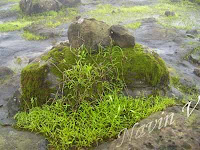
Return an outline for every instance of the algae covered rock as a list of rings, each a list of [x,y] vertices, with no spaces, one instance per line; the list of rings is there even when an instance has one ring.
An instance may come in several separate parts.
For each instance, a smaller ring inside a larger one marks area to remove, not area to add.
[[[22,98],[21,103],[23,107],[25,110],[29,108],[32,104],[31,99],[36,97],[38,105],[45,104],[48,99],[50,95],[50,87],[49,89],[50,83],[47,81],[46,81],[48,69],[48,66],[45,64],[41,64],[38,62],[33,62],[22,70],[21,75],[21,82]]]
[[[48,11],[57,11],[63,7],[64,6],[72,7],[73,6],[81,2],[79,1],[81,0],[21,0],[20,3],[20,8],[22,11],[23,12],[28,15],[39,13],[45,12]]]
[[[108,90],[119,85],[122,80],[126,84],[126,88],[133,92],[138,89],[150,88],[151,91],[146,95],[156,94],[156,91],[168,86],[169,80],[169,74],[164,62],[156,53],[149,51],[137,43],[134,48],[125,48],[121,49],[119,46],[110,47],[98,53],[92,54],[88,53],[84,53],[84,58],[80,57],[80,49],[73,49],[67,46],[60,45],[54,48],[46,54],[41,57],[39,61],[32,63],[22,70],[21,80],[22,96],[24,101],[22,105],[31,104],[31,97],[37,98],[37,104],[41,105],[47,102],[52,96],[52,94],[59,93],[72,101],[72,99],[76,101],[83,97],[88,100],[92,100],[100,98],[99,95]],[[74,83],[78,81],[78,85],[74,86]],[[80,95],[74,95],[78,93]],[[84,49],[82,49],[83,53]]]

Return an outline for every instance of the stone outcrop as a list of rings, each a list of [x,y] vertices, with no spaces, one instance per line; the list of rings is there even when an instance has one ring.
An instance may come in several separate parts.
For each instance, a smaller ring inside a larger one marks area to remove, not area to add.
[[[10,127],[4,127],[0,126],[0,149],[3,150],[39,150],[46,150],[48,147],[48,142],[42,136],[35,134],[34,134],[30,132],[20,131],[14,129]]]
[[[124,80],[124,81],[127,86],[127,91],[132,91],[124,94],[135,97],[138,96],[142,96],[155,95],[159,94],[165,90],[164,88],[168,87],[169,79],[169,73],[165,64],[163,60],[155,53],[142,46],[143,45],[136,44],[134,48],[122,48],[122,52],[120,49],[113,49],[116,51],[110,55],[106,54],[106,56],[93,54],[91,55],[87,55],[85,59],[87,63],[95,66],[97,64],[105,65],[109,63],[111,56],[113,60],[114,60],[119,73],[119,77]],[[63,71],[71,69],[75,65],[78,58],[77,50],[69,47],[67,45],[59,45],[55,47],[50,51],[34,61],[22,70],[21,77],[21,85],[22,97],[27,103],[22,103],[26,108],[26,104],[31,105],[30,99],[34,96],[38,100],[37,104],[41,105],[51,98],[54,98],[55,93],[62,94],[63,83],[61,82],[63,78]],[[91,89],[91,93],[94,92],[93,95],[97,94],[99,89],[93,88],[95,89]],[[65,85],[64,91],[70,91]],[[109,70],[108,74],[113,71]],[[99,80],[98,83],[104,82]],[[141,92],[146,90],[146,93]],[[68,92],[63,93],[68,95]],[[111,81],[107,78],[108,82]],[[139,93],[138,88],[140,91]]]
[[[98,50],[98,46],[106,47],[111,45],[112,44],[119,46],[122,48],[129,48],[134,47],[135,43],[135,39],[123,26],[117,25],[110,26],[105,23],[101,21],[98,21],[94,19],[84,19],[80,18],[77,22],[72,23],[69,28],[68,33],[69,42],[73,48],[77,48],[81,46],[81,45],[85,45],[87,49]]]
[[[98,21],[94,19],[84,19],[80,18],[78,21],[71,24],[68,30],[68,36],[69,42],[73,48],[77,48],[84,44],[87,49],[94,49],[92,50],[98,49],[99,44],[100,45],[104,47],[109,46],[111,43],[111,38],[109,32],[109,30],[110,26],[105,23],[101,21]]]
[[[81,0],[21,0],[20,3],[20,7],[22,11],[23,12],[28,15],[39,13],[45,12],[48,11],[57,11],[63,7],[64,6],[71,7],[81,2],[79,1]]]

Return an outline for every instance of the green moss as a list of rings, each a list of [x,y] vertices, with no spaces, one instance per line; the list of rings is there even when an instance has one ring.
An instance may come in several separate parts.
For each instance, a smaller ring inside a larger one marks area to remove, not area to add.
[[[51,72],[58,77],[62,78],[63,77],[62,72],[65,70],[69,69],[74,65],[76,64],[76,52],[68,47],[66,46],[59,46],[53,49],[47,54],[43,56],[42,55],[42,60],[47,61],[49,61],[51,64],[51,69],[50,67]]]
[[[24,68],[21,73],[21,80],[22,98],[22,109],[26,110],[30,108],[31,108],[31,98],[36,98],[36,102],[34,103],[39,106],[45,103],[49,97],[50,93],[50,89],[49,87],[50,85],[45,79],[47,75],[47,65],[41,65],[38,63],[33,63]]]
[[[48,140],[55,150],[85,149],[92,149],[92,146],[96,146],[101,142],[105,141],[112,138],[116,138],[116,137],[122,129],[129,128],[133,127],[134,124],[147,117],[153,113],[164,110],[167,107],[171,106],[175,104],[175,100],[164,97],[159,97],[141,98],[135,99],[116,94],[112,94],[106,95],[95,105],[93,105],[89,102],[83,102],[80,106],[76,111],[71,111],[71,107],[62,102],[66,100],[58,100],[51,105],[45,105],[41,108],[36,107],[31,109],[29,113],[24,112],[20,112],[14,117],[17,121],[16,125],[18,128],[25,129],[39,133],[43,134]]]
[[[125,61],[123,65],[124,66],[123,71],[124,77],[127,84],[129,84],[131,83],[133,78],[140,80],[144,80],[144,81],[152,86],[156,86],[162,83],[165,85],[168,83],[168,76],[169,78],[168,72],[163,61],[160,58],[153,54],[154,55],[147,54],[143,52],[132,52],[131,54],[129,50],[126,50],[124,53],[127,57],[129,59],[125,60]]]
[[[127,6],[129,7],[121,6],[119,7],[111,5],[101,5],[97,6],[97,8],[86,13],[91,17],[102,21],[103,21],[111,25],[120,23],[121,22],[125,22],[128,20],[135,21],[135,22],[139,19],[152,18],[150,17],[156,18],[159,24],[163,25],[164,27],[171,28],[186,29],[199,28],[199,22],[194,18],[199,18],[199,12],[200,6],[192,3],[187,0],[188,1],[182,1],[182,0],[178,3],[174,3],[169,0],[159,0],[159,2],[158,3],[146,6]],[[175,16],[168,17],[164,15],[166,10],[170,11],[175,12]],[[155,17],[155,16],[159,16],[160,17]]]
[[[13,22],[8,22],[0,24],[0,32],[7,32],[11,31],[20,30],[27,26],[31,24],[31,22],[27,21],[11,21]]]
[[[180,82],[180,78],[177,74],[176,76],[171,76],[170,79],[170,84],[179,90],[186,95],[187,95],[187,99],[193,100],[197,100],[199,95],[199,91],[196,87],[196,86],[189,87],[184,85]]]
[[[135,81],[141,81],[151,86],[156,87],[164,86],[168,85],[169,78],[169,74],[167,69],[163,60],[154,53],[150,54],[145,52],[143,46],[136,44],[134,48],[129,48],[121,49],[119,46],[109,47],[105,49],[100,49],[98,54],[91,54],[85,49],[71,49],[66,46],[58,46],[53,49],[42,57],[42,60],[48,62],[49,69],[51,73],[52,73],[62,81],[63,81],[63,77],[67,78],[64,81],[65,85],[63,91],[68,100],[72,100],[73,104],[71,105],[76,105],[79,101],[87,99],[89,100],[98,99],[104,94],[114,90],[121,91],[125,83],[129,88],[134,88]],[[32,64],[25,68],[22,73],[22,85],[24,85],[23,90],[26,99],[30,99],[32,97],[37,97],[39,101],[41,98],[43,103],[48,97],[48,93],[41,92],[44,90],[48,91],[48,87],[44,80],[46,75],[44,71],[46,66],[39,66],[39,64]]]
[[[124,26],[131,29],[135,29],[134,30],[139,28],[141,26],[141,22],[133,22],[135,23],[131,23]]]
[[[127,85],[131,85],[133,81],[133,79],[137,80],[141,80],[152,86],[156,86],[160,84],[164,85],[168,84],[169,74],[163,60],[155,54],[145,53],[142,46],[138,44],[133,48],[121,49],[117,47],[108,48],[107,51],[111,51],[105,55],[98,55],[100,54],[92,55],[88,55],[86,58],[86,63],[97,64],[102,64],[105,66],[110,63],[112,63],[110,57],[112,57],[112,61],[116,64],[121,75],[121,79],[123,77]],[[42,58],[46,58],[45,59],[51,58],[53,61],[61,71],[64,71],[64,69],[70,69],[68,68],[75,64],[77,58],[74,50],[67,47],[58,47],[49,52],[50,53]],[[58,70],[59,69],[53,68],[52,70],[55,74],[60,76],[61,75]]]
[[[22,59],[19,57],[17,57],[15,62],[19,65],[23,64],[22,63]]]
[[[167,85],[169,80],[169,74],[165,65],[164,61],[155,54],[146,53],[141,45],[138,44],[133,48],[119,49],[121,48],[117,47],[112,48],[112,53],[108,55],[106,59],[101,58],[101,56],[95,55],[97,56],[92,56],[93,58],[86,59],[89,60],[95,60],[97,64],[101,64],[103,59],[105,61],[102,63],[110,63],[110,59],[112,58],[117,66],[118,70],[119,70],[120,78],[124,80],[127,85],[128,86],[132,87],[134,83],[134,81],[138,80],[143,81],[147,84],[154,86],[163,85]],[[95,62],[91,62],[89,63],[93,63]]]
[[[134,20],[145,18],[146,18],[152,14],[153,10],[151,7],[147,6],[141,6],[123,7],[125,6],[118,7],[111,5],[105,5],[99,4],[96,9],[91,11],[87,12],[87,16],[88,15],[93,18],[106,22],[108,24],[113,25],[111,24],[116,24],[120,22],[126,21],[128,18],[129,20],[134,18]]]
[[[184,58],[185,60],[189,60],[189,58],[192,54],[198,56],[199,56],[198,61],[200,61],[200,46],[197,47],[193,49],[187,54],[186,55]],[[192,62],[195,63],[197,62]]]
[[[28,31],[24,31],[23,35],[21,36],[24,38],[28,40],[37,40],[35,41],[40,40],[44,40],[48,38],[49,37],[37,35]]]

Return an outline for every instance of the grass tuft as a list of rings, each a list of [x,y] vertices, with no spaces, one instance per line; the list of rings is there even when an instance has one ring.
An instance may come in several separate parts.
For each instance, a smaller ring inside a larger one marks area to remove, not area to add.
[[[28,31],[24,31],[23,35],[21,36],[24,38],[28,40],[44,40],[48,38],[44,36],[36,35]]]
[[[31,24],[31,22],[29,21],[23,21],[25,22],[18,21],[14,21],[12,22],[8,22],[1,24],[0,25],[0,32],[6,32],[20,30],[27,26]]]
[[[140,28],[141,24],[141,22],[134,22],[136,23],[131,23],[124,26],[128,28],[129,28],[134,30]]]
[[[154,97],[134,99],[126,97],[114,93],[104,96],[103,101],[97,101],[96,105],[93,105],[89,102],[82,102],[79,108],[75,111],[71,111],[71,107],[64,103],[64,99],[57,100],[56,102],[50,105],[45,105],[41,108],[37,107],[32,108],[29,112],[20,112],[14,117],[17,121],[16,127],[20,128],[41,133],[46,136],[51,146],[58,150],[65,150],[73,147],[74,148],[89,147],[94,146],[98,143],[108,138],[116,137],[121,130],[125,128],[130,128],[137,122],[155,112],[160,111],[164,109],[168,106],[175,104],[175,101],[172,99],[160,97]]]

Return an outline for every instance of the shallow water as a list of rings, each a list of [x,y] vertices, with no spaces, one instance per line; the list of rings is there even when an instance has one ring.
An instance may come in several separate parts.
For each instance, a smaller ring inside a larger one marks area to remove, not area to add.
[[[51,49],[53,44],[51,43],[54,41],[63,41],[67,40],[67,36],[66,31],[67,33],[68,24],[66,25],[61,25],[61,26],[57,28],[61,30],[65,29],[66,30],[62,32],[65,33],[60,37],[53,39],[38,41],[29,41],[22,38],[22,31],[17,31],[0,33],[0,66],[5,66],[9,67],[15,71],[17,72],[21,70],[24,66],[28,64],[29,60],[41,55],[42,54],[47,51]],[[16,16],[11,18],[9,17],[1,19],[1,15],[4,15],[0,13],[0,23],[2,23],[6,20],[7,21],[14,20]],[[4,10],[8,11],[13,4],[8,4],[0,7],[0,10]],[[23,61],[24,59],[23,64],[25,65],[20,65],[16,64],[16,58],[21,58]]]

